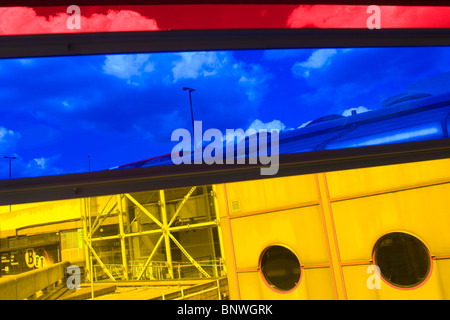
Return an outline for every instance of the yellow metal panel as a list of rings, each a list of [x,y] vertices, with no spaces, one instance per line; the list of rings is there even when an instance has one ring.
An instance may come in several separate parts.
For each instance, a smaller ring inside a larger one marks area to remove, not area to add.
[[[445,159],[441,160],[437,160],[376,167],[330,172],[326,174],[331,199],[381,191],[388,189],[412,186],[423,183],[441,181],[450,179],[450,159]]]
[[[313,269],[303,269],[304,276],[300,285],[304,285],[306,287],[308,294],[308,299],[319,300],[329,300],[336,299],[333,288],[333,281],[331,273],[330,268],[315,268]]]
[[[231,219],[234,248],[236,259],[237,269],[242,269],[257,268],[261,253],[269,246],[279,244],[285,245],[294,251],[304,265],[328,263],[328,258],[324,233],[322,226],[322,220],[320,215],[319,206],[312,206],[303,208],[287,210],[238,218]]]
[[[434,255],[450,254],[450,233],[448,229],[450,222],[450,202],[446,200],[450,194],[450,184],[446,184],[368,197],[332,203],[334,219],[336,226],[339,247],[342,261],[371,260],[373,246],[382,235],[394,231],[404,231],[412,233],[424,241]]]
[[[240,291],[241,299],[246,300],[295,300],[318,299],[334,299],[332,287],[330,271],[329,268],[319,268],[317,269],[307,269],[303,270],[302,280],[297,288],[291,292],[285,293],[276,292],[265,284],[259,272],[247,272],[239,273],[238,277],[240,285]]]
[[[378,289],[376,286],[371,289],[367,286],[367,280],[373,274],[367,272],[368,265],[362,265],[358,266],[344,267],[344,275],[346,283],[347,293],[349,299],[370,299],[393,300],[434,299],[444,299],[439,273],[435,269],[426,283],[420,287],[415,289],[399,289],[387,284],[384,280],[380,280]],[[437,268],[435,264],[433,269]]]
[[[21,208],[20,210],[15,210],[1,215],[0,231],[3,232],[7,230],[13,230],[22,227],[53,222],[80,218],[81,214],[80,202],[78,198],[71,200],[65,200],[40,203],[36,203],[34,207],[30,204],[17,206],[16,209]],[[50,224],[49,228],[51,231],[52,227]]]
[[[435,268],[433,271],[439,279],[440,280],[442,295],[442,299],[450,300],[450,259],[446,259],[444,260],[435,260],[434,264]]]
[[[290,207],[309,202],[317,201],[318,197],[314,178],[314,174],[288,177],[257,180],[232,183],[226,185],[229,211],[230,215],[273,210],[279,208]]]
[[[224,258],[227,272],[228,284],[229,289],[230,299],[234,300],[239,298],[237,275],[235,271],[236,267],[235,264],[234,249],[234,245],[233,240],[229,226],[228,219],[225,217],[221,217],[220,224],[221,231],[223,244]]]

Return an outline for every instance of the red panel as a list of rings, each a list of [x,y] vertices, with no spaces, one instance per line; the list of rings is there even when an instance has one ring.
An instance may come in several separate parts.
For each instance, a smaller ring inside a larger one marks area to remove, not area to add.
[[[367,22],[373,14],[366,5],[150,5],[140,6],[81,6],[80,29],[71,30],[66,26],[71,14],[66,13],[68,7],[0,7],[0,35],[35,34],[85,32],[171,30],[274,28],[368,28]],[[381,28],[450,28],[450,7],[379,6],[379,19]]]

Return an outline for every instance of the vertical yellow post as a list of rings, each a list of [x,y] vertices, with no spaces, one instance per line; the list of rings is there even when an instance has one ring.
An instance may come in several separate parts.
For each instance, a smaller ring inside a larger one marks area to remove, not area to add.
[[[224,260],[225,258],[224,246],[223,241],[222,230],[220,224],[220,220],[219,207],[218,203],[216,185],[212,185],[213,196],[212,194],[214,204],[215,216],[215,217],[217,224],[218,239],[219,243],[221,258],[222,261],[223,275],[227,274],[226,265]]]
[[[330,199],[326,177],[326,173],[315,174],[316,183],[318,190],[321,207],[323,222],[327,240],[328,252],[331,268],[333,282],[336,298],[340,300],[347,299],[345,284],[342,269],[337,238]]]
[[[117,202],[119,210],[119,217],[118,215],[119,223],[119,231],[121,247],[122,261],[122,263],[124,271],[124,277],[127,282],[129,280],[128,273],[128,264],[126,250],[124,227],[123,218],[124,218],[123,211],[122,195],[118,194],[120,195],[117,195]]]
[[[168,223],[166,206],[164,190],[159,190],[161,204],[162,228],[163,233],[165,242],[166,252],[169,276],[172,280],[174,278],[173,273],[172,258],[170,245],[170,241]]]
[[[85,199],[85,213],[87,212],[87,214],[85,214],[86,219],[86,224],[88,228],[87,231],[86,247],[87,247],[89,259],[88,258],[89,263],[89,267],[91,290],[91,298],[93,301],[94,297],[94,292],[93,279],[94,275],[93,268],[91,252],[92,240],[91,226],[92,227],[90,204],[90,198],[87,199]]]
[[[86,281],[90,281],[91,279],[91,274],[90,253],[88,245],[87,247],[88,239],[87,219],[86,204],[86,199],[82,197],[81,202],[81,208],[82,212],[81,214],[82,218],[83,232],[83,237],[85,252],[85,271]]]

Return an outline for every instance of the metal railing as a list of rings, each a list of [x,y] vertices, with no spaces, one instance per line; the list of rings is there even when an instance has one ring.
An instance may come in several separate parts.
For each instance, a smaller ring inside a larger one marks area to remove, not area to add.
[[[151,261],[147,267],[140,280],[166,280],[171,279],[169,275],[170,265],[165,261]],[[197,269],[191,262],[172,262],[172,267],[174,279],[193,279],[206,278],[204,274]],[[225,270],[222,260],[213,260],[209,261],[201,261],[197,262],[210,277],[216,278],[225,276]],[[128,265],[128,275],[130,280],[137,280],[144,267],[145,261],[135,260],[137,261],[131,261]],[[120,280],[124,279],[124,269],[122,264],[104,264],[108,271],[116,280]],[[107,274],[100,265],[93,265],[94,278],[96,281],[108,278]]]

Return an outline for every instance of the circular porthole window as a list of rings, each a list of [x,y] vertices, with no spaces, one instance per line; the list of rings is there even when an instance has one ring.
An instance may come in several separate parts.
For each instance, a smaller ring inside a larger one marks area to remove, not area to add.
[[[403,288],[414,288],[424,284],[431,272],[432,262],[430,254],[427,248],[423,242],[417,238],[409,234],[400,232],[393,232],[385,235],[378,240],[374,248],[373,257],[375,265],[377,265],[382,278],[388,283],[396,287]]]
[[[261,256],[260,263],[260,271],[264,280],[267,285],[276,291],[286,293],[291,291],[296,288],[300,281],[301,273],[301,267],[298,259],[294,252],[283,246],[277,245],[266,248]]]

